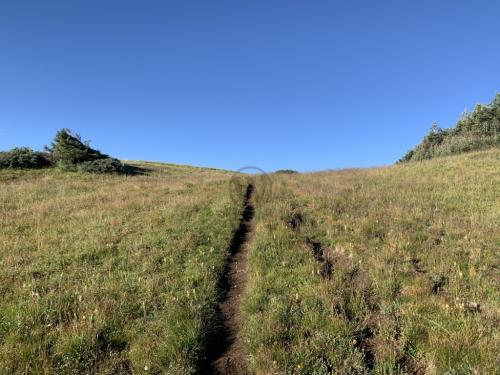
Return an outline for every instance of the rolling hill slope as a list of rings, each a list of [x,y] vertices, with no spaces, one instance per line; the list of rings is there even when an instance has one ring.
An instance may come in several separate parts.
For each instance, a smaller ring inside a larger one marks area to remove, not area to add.
[[[225,262],[226,249],[242,208],[230,200],[227,192],[227,180],[231,175],[226,172],[199,168],[148,163],[135,163],[147,173],[135,176],[99,175],[61,172],[56,169],[21,171],[4,170],[0,172],[0,350],[0,374],[25,373],[165,373],[180,374],[194,372],[203,342],[211,325],[217,293],[217,284]]]
[[[390,167],[307,174],[271,174],[272,195],[259,196],[264,181],[246,176],[256,190],[253,206],[252,238],[245,238],[248,254],[248,273],[241,297],[234,299],[241,314],[236,332],[250,374],[395,374],[494,373],[498,367],[500,304],[499,286],[500,154],[499,148]],[[213,340],[222,329],[217,304],[224,298],[220,283],[233,281],[227,275],[232,249],[242,224],[244,196],[235,201],[227,190],[232,173],[217,170],[142,162],[128,162],[140,172],[133,175],[97,175],[48,169],[24,171],[0,170],[0,374],[20,373],[97,374],[124,373],[184,374],[217,373],[205,365]]]
[[[274,177],[274,196],[271,203],[256,208],[257,227],[255,243],[250,253],[250,280],[244,309],[245,333],[251,365],[256,373],[297,374],[421,374],[468,373],[493,374],[498,368],[500,305],[499,283],[500,217],[500,149],[485,151],[384,168]]]

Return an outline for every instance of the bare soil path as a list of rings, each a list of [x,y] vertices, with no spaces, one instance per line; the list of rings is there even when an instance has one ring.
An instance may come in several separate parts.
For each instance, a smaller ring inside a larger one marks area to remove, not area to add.
[[[221,282],[221,297],[217,306],[219,322],[216,331],[208,339],[206,357],[200,365],[200,375],[241,375],[248,374],[243,339],[241,335],[242,324],[241,307],[241,299],[245,289],[248,269],[248,242],[253,237],[254,229],[253,225],[254,205],[252,198],[254,190],[254,186],[250,184],[247,188],[245,197],[243,214],[238,228],[234,234],[228,250],[229,256]]]

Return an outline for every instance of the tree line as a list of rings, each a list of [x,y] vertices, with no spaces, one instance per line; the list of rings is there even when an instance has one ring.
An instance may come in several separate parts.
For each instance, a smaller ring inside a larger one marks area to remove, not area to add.
[[[413,149],[407,152],[398,162],[403,163],[414,161],[429,159],[440,156],[451,155],[488,148],[500,145],[500,93],[498,93],[494,99],[487,105],[477,105],[473,111],[464,113],[454,128],[442,129],[435,122],[430,131],[425,137],[420,144]]]
[[[117,159],[109,156],[91,147],[89,142],[82,141],[80,135],[74,133],[68,129],[61,129],[57,133],[51,145],[45,147],[45,151],[35,151],[26,147],[20,147],[14,148],[8,151],[0,152],[0,169],[33,169],[51,167],[55,167],[67,171],[76,171],[96,173],[123,173],[125,170],[124,165]]]

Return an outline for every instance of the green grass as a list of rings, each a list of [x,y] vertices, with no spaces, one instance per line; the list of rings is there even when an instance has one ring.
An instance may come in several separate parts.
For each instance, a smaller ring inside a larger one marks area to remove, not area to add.
[[[494,374],[499,366],[500,322],[499,261],[500,237],[500,149],[485,151],[384,168],[305,174],[272,174],[273,197],[261,195],[263,179],[257,179],[255,235],[250,244],[249,278],[243,301],[243,333],[250,370],[257,374]],[[214,327],[217,288],[233,231],[237,228],[242,206],[232,201],[227,184],[232,175],[225,171],[157,163],[129,162],[148,171],[145,175],[108,176],[61,172],[57,170],[0,171],[0,374],[22,373],[101,374],[122,373],[193,374],[204,347],[204,340]]]
[[[498,368],[500,301],[498,281],[500,238],[498,227],[500,220],[500,149],[388,168],[344,171],[294,176],[274,176],[274,198],[272,202],[257,209],[257,231],[251,254],[251,275],[245,306],[245,334],[251,366],[256,373],[323,374],[333,373],[422,374],[453,374],[494,373]],[[308,240],[320,241],[333,269],[329,280],[320,276],[322,265],[314,259]],[[288,222],[300,216],[300,226],[294,231]],[[469,312],[467,308],[473,303],[479,303],[481,312]],[[433,294],[435,283],[444,285]],[[363,332],[369,332],[373,337],[363,337]]]
[[[61,173],[56,170],[30,171],[0,171],[0,214],[0,292],[3,298],[0,307],[0,373],[67,373],[157,373],[190,374],[195,371],[198,356],[214,315],[213,309],[217,294],[216,286],[226,257],[226,249],[242,209],[228,199],[226,172],[156,166],[150,175],[129,177]]]

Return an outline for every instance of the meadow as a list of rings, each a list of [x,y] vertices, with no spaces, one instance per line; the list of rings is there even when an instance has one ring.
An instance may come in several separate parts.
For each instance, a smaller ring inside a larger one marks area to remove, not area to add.
[[[243,208],[229,199],[227,191],[228,172],[150,163],[139,163],[135,166],[150,169],[145,176],[99,175],[61,172],[56,169],[25,171],[0,170],[0,374],[170,373],[175,374],[193,373],[205,339],[211,328],[217,294],[217,284],[225,262],[226,249]]]
[[[500,324],[499,260],[500,238],[500,149],[495,149],[381,168],[344,170],[305,174],[271,174],[272,191],[265,180],[248,177],[242,180],[255,185],[252,237],[248,239],[248,275],[241,302],[241,333],[248,374],[495,374],[499,368]],[[227,186],[232,174],[226,171],[144,162],[127,163],[147,170],[138,175],[98,175],[49,169],[0,172],[0,374],[197,374],[207,370],[200,368],[212,335],[219,327],[216,310],[232,238],[239,225],[244,207]]]
[[[499,260],[500,238],[500,149],[383,168],[339,171],[301,175],[277,175],[273,177],[273,201],[256,209],[256,238],[250,253],[250,277],[244,309],[245,321],[244,331],[250,366],[256,374],[493,374],[499,369],[500,321]]]

